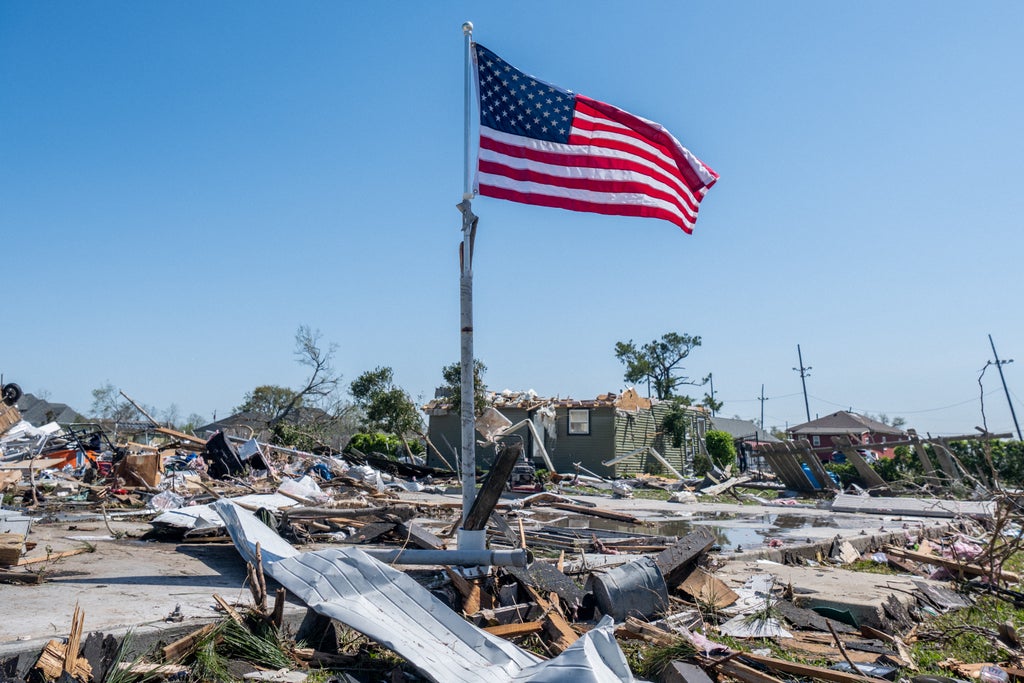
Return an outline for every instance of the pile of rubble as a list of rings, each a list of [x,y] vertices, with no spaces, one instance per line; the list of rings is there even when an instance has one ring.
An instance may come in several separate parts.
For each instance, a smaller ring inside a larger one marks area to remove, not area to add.
[[[989,627],[969,627],[989,648],[984,659],[922,663],[915,647],[947,637],[930,626],[942,615],[993,604],[1024,605],[1012,565],[1021,550],[1020,512],[1011,496],[968,511],[946,509],[946,523],[926,526],[911,511],[888,516],[894,529],[882,537],[844,538],[779,555],[780,563],[749,553],[723,553],[720,539],[706,526],[678,535],[645,533],[644,504],[619,486],[609,496],[567,495],[571,487],[512,497],[505,490],[517,453],[496,463],[464,517],[453,474],[363,454],[313,454],[218,434],[206,440],[160,427],[161,446],[112,442],[98,425],[33,428],[15,423],[1,438],[0,482],[6,502],[0,518],[0,593],[8,604],[29,604],[26,591],[41,591],[118,549],[143,554],[156,576],[157,548],[200,557],[208,568],[219,551],[219,571],[249,593],[230,600],[212,591],[204,607],[175,607],[145,643],[133,623],[104,623],[101,630],[86,634],[86,619],[101,620],[96,607],[52,606],[52,614],[68,613],[71,627],[35,647],[39,632],[26,633],[23,648],[7,647],[6,680],[235,680],[241,678],[300,681],[311,675],[346,681],[408,680],[457,681],[628,681],[642,678],[703,683],[712,678],[767,683],[800,678],[846,683],[902,678],[935,683],[936,666],[951,678],[979,678],[987,683],[1023,676],[1021,645],[1011,618]],[[605,519],[625,530],[556,526],[554,519]],[[64,530],[97,529],[108,533],[61,548]],[[95,587],[114,602],[133,577]],[[467,532],[485,540],[478,547],[455,540]]]

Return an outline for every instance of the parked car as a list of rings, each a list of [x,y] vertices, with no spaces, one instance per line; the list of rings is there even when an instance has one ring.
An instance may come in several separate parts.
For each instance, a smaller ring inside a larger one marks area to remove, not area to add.
[[[865,461],[869,464],[873,464],[878,461],[878,456],[875,452],[868,449],[857,449],[857,451]]]
[[[830,453],[818,453],[819,458],[823,464],[831,463],[840,464],[845,464],[847,461],[847,455],[838,449]],[[879,459],[876,453],[867,449],[857,449],[858,454],[869,464],[874,464]]]

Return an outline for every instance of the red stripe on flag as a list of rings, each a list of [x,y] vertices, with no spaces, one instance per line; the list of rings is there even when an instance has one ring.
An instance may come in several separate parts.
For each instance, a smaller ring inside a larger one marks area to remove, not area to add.
[[[611,150],[637,156],[656,166],[678,183],[680,187],[695,193],[704,186],[685,158],[679,159],[675,151],[653,141],[641,137],[634,130],[627,130],[596,121],[590,121],[577,117],[573,123],[573,130],[569,138],[569,144],[581,147],[592,147]],[[650,148],[658,149],[664,157],[654,153]],[[574,131],[583,130],[595,133],[590,135]],[[606,133],[618,136],[618,138],[611,138],[601,134]],[[635,140],[637,144],[633,144],[629,140]]]
[[[711,181],[706,183],[690,165],[690,160],[678,150],[678,142],[665,130],[616,107],[581,95],[577,95],[577,108],[589,107],[597,113],[608,119],[629,127],[643,137],[654,142],[670,151],[670,155],[675,159],[681,171],[687,179],[687,185],[692,188],[704,187],[709,188],[717,182],[718,176],[710,167],[703,166],[712,177]]]
[[[482,159],[479,162],[479,172],[501,176],[514,180],[568,189],[583,190],[608,194],[623,193],[632,193],[644,195],[676,206],[683,215],[692,222],[696,219],[695,212],[683,204],[678,194],[664,191],[641,181],[608,180],[591,178],[556,176],[532,169],[515,168],[495,162]]]
[[[677,174],[662,174],[649,167],[623,157],[612,157],[588,154],[586,146],[581,146],[578,153],[563,153],[543,151],[529,146],[506,143],[487,136],[485,128],[481,133],[480,148],[485,149],[509,156],[535,162],[571,168],[584,168],[628,171],[650,177],[669,185],[675,185],[678,190],[676,194],[688,212],[697,213],[699,197],[691,198],[685,191],[682,178]],[[626,149],[628,153],[633,149]],[[651,163],[656,163],[652,158]]]
[[[676,225],[688,234],[692,234],[692,224],[687,224],[679,215],[657,207],[635,204],[605,204],[574,199],[529,193],[481,184],[479,190],[481,195],[528,204],[610,215],[645,217],[664,219]]]

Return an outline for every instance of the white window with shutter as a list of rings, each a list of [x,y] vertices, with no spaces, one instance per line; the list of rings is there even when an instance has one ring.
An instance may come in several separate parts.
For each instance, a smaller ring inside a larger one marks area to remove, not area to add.
[[[568,435],[590,435],[590,409],[568,409]]]

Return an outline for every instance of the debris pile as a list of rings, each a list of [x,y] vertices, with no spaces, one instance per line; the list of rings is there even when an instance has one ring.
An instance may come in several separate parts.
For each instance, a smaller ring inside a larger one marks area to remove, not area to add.
[[[242,570],[234,587],[248,594],[209,593],[199,605],[179,605],[161,620],[158,642],[142,642],[132,624],[109,625],[87,634],[85,622],[100,617],[95,607],[54,606],[53,615],[68,613],[70,626],[56,625],[36,650],[6,660],[7,680],[117,681],[170,679],[300,681],[322,668],[340,680],[527,681],[736,680],[751,683],[804,679],[857,683],[880,679],[935,683],[935,676],[996,682],[1024,676],[1018,625],[1024,618],[1024,595],[1019,585],[1024,552],[1021,509],[1011,495],[959,506],[933,499],[838,496],[828,515],[854,507],[885,534],[850,534],[797,549],[767,537],[758,553],[725,552],[714,526],[696,524],[682,533],[667,533],[654,525],[653,504],[639,493],[670,486],[649,476],[580,489],[588,480],[578,472],[541,491],[521,486],[523,458],[516,445],[500,446],[491,472],[481,479],[475,505],[463,515],[455,474],[368,453],[309,453],[218,433],[205,440],[152,424],[143,427],[158,439],[113,439],[99,424],[33,427],[14,421],[0,437],[0,481],[6,506],[0,512],[0,580],[9,604],[64,577],[59,570],[84,571],[86,553],[97,568],[111,548],[152,555],[157,546],[202,559],[206,573]],[[688,484],[692,496],[734,495],[737,503],[768,502],[737,490],[751,479],[724,471]],[[477,531],[487,540],[483,549],[460,548],[458,536]],[[64,531],[105,530],[108,535],[65,541]],[[755,515],[776,515],[781,508],[757,504]],[[682,508],[661,498],[659,514]],[[760,555],[782,545],[773,561]],[[125,532],[128,520],[146,533]],[[34,540],[43,529],[60,532]]]

